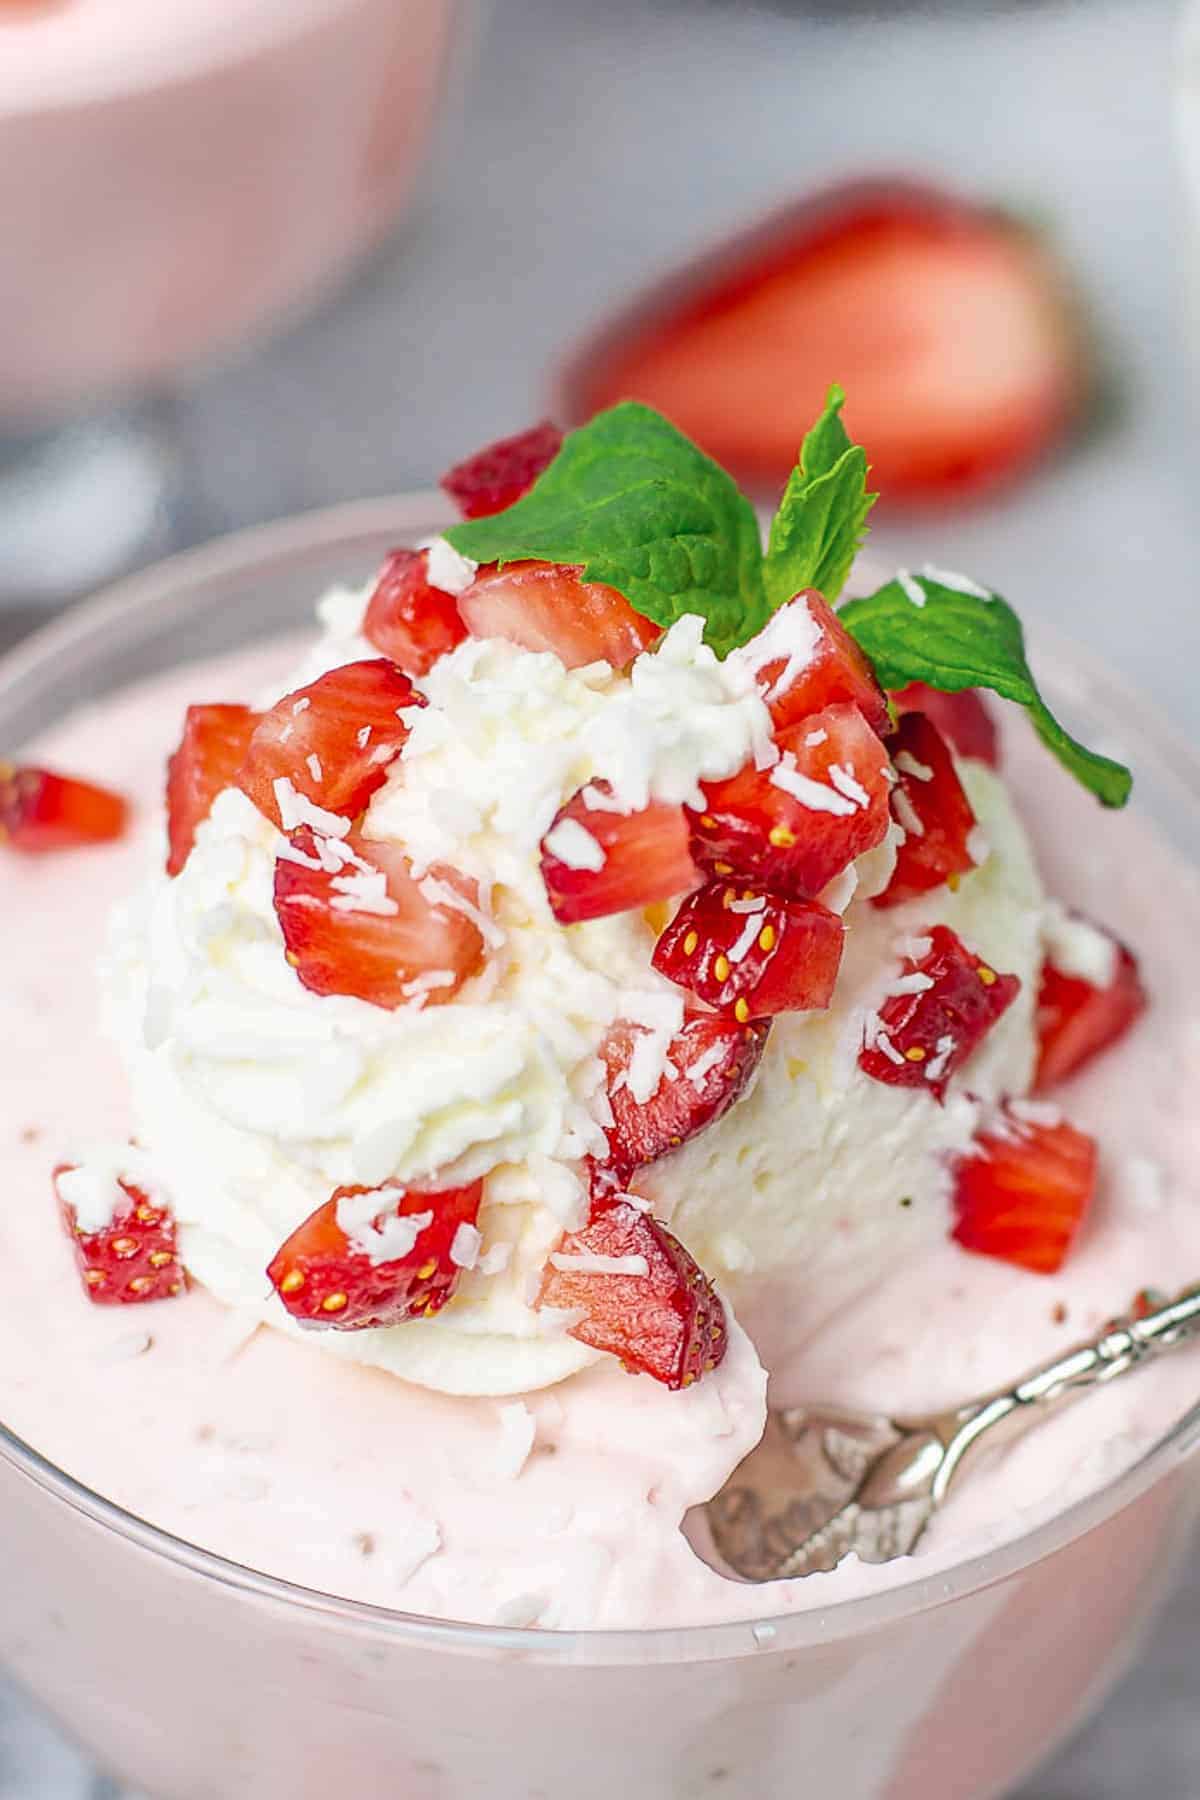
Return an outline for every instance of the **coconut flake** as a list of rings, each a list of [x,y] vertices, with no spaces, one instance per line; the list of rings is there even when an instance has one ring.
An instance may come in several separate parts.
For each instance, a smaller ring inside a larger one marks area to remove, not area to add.
[[[769,778],[771,783],[794,798],[808,810],[843,817],[851,816],[860,808],[857,801],[840,792],[799,772],[793,755],[789,751],[773,768]]]
[[[412,1252],[421,1233],[433,1223],[433,1210],[402,1215],[395,1210],[404,1196],[401,1189],[384,1187],[341,1196],[337,1203],[336,1220],[354,1250],[363,1255],[375,1266],[405,1258]]]
[[[847,798],[853,800],[859,808],[869,806],[869,795],[855,777],[852,771],[842,764],[832,764],[829,769],[829,779],[833,786]]]
[[[475,1226],[463,1221],[458,1226],[450,1246],[449,1254],[450,1260],[456,1267],[466,1270],[472,1270],[477,1266],[482,1240],[482,1234]]]
[[[430,585],[457,597],[475,581],[479,565],[456,550],[445,537],[438,536],[428,545],[426,579]]]
[[[568,868],[575,870],[599,871],[605,864],[605,852],[594,836],[576,820],[565,818],[552,827],[543,840],[545,847]]]
[[[553,1252],[549,1258],[550,1264],[559,1271],[587,1274],[623,1276],[643,1278],[649,1276],[649,1264],[645,1255],[608,1256],[596,1253],[573,1253]]]
[[[930,766],[921,762],[907,749],[899,751],[894,760],[897,768],[917,780],[927,782],[934,778],[934,770]]]
[[[917,608],[924,608],[928,597],[920,583],[908,569],[902,569],[897,572],[896,580],[908,600]]]
[[[901,787],[897,787],[892,793],[892,808],[899,823],[907,834],[919,838],[925,836],[925,828],[907,792]]]
[[[953,591],[959,592],[986,601],[992,601],[995,597],[992,591],[980,585],[968,577],[959,573],[938,568],[926,562],[922,568],[921,573],[925,578]]]
[[[349,832],[352,824],[349,820],[319,806],[297,791],[288,777],[279,777],[272,783],[283,831],[287,834],[301,826],[308,826],[318,834],[343,839]]]

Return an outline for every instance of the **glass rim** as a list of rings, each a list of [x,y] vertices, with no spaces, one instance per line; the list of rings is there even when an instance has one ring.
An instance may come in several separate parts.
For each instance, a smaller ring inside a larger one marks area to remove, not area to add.
[[[633,1629],[552,1630],[444,1620],[326,1593],[245,1566],[154,1525],[73,1477],[0,1422],[0,1457],[28,1481],[93,1524],[201,1579],[379,1638],[463,1653],[517,1656],[526,1661],[598,1665],[725,1660],[772,1651],[795,1652],[874,1631],[995,1585],[1073,1542],[1130,1504],[1186,1460],[1200,1442],[1200,1406],[1197,1402],[1126,1470],[1071,1505],[997,1547],[966,1555],[873,1593],[803,1607],[795,1612],[711,1624]],[[345,503],[229,534],[126,578],[43,626],[0,659],[0,702],[59,654],[75,653],[146,611],[184,610],[200,591],[226,576],[268,564],[278,567],[343,545],[349,554],[357,541],[428,533],[455,517],[442,494],[433,491]],[[1168,774],[1200,802],[1200,755],[1140,697],[1058,632],[1038,626],[1029,634],[1105,700]]]

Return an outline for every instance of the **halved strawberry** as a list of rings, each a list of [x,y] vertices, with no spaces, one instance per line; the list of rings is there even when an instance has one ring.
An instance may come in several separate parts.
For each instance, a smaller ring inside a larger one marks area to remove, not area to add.
[[[936,924],[928,934],[930,949],[918,959],[906,957],[899,981],[869,1026],[858,1065],[871,1077],[890,1086],[925,1086],[940,1100],[949,1081],[1015,999],[1022,985],[1018,976],[1001,974],[968,949],[952,929]]]
[[[679,895],[694,886],[699,876],[691,855],[687,820],[683,807],[657,803],[631,814],[611,810],[611,786],[605,781],[587,783],[559,812],[541,844],[541,870],[552,910],[559,923],[568,924],[652,905]]]
[[[1096,1142],[1064,1121],[1038,1123],[1021,1116],[1021,1106],[1006,1110],[998,1129],[978,1133],[972,1153],[959,1160],[956,1170],[954,1239],[968,1250],[1003,1260],[1036,1273],[1052,1274],[1062,1267],[1079,1233],[1094,1194],[1097,1170]]]
[[[811,588],[798,594],[776,611],[758,635],[733,653],[733,658],[751,667],[777,730],[788,727],[831,705],[845,702],[856,706],[876,733],[885,736],[891,725],[888,703],[868,658],[820,594]]]
[[[993,486],[1016,474],[1059,438],[1081,409],[1087,382],[1064,281],[1039,238],[993,211],[972,207],[932,187],[882,180],[836,187],[783,211],[655,288],[582,349],[565,376],[563,399],[570,418],[581,420],[621,399],[636,399],[657,407],[745,484],[774,492],[786,480],[807,425],[819,412],[832,375],[847,389],[846,428],[869,454],[873,481],[886,499],[945,500]]]
[[[562,431],[548,419],[516,435],[494,442],[454,467],[441,477],[441,487],[457,504],[465,517],[472,518],[494,514],[515,504],[556,457],[562,444]]]
[[[86,1295],[95,1305],[126,1305],[171,1298],[183,1292],[187,1278],[178,1259],[176,1223],[170,1207],[149,1198],[145,1192],[124,1178],[118,1184],[123,1201],[114,1211],[111,1222],[95,1232],[80,1229],[76,1208],[63,1193],[62,1178],[74,1172],[76,1165],[62,1164],[55,1168],[53,1178],[64,1227],[71,1239]]]
[[[652,964],[672,981],[742,1022],[783,1012],[827,1008],[833,994],[844,945],[845,927],[841,917],[816,902],[788,900],[776,895],[715,882],[688,897],[657,942]]]
[[[889,745],[897,780],[891,796],[891,812],[905,833],[889,886],[872,901],[876,907],[890,907],[940,886],[977,866],[968,846],[977,822],[943,737],[931,720],[920,712],[905,713]]]
[[[893,707],[899,716],[914,711],[922,712],[931,719],[946,740],[960,756],[976,759],[996,769],[1000,762],[999,735],[995,719],[983,695],[977,689],[968,689],[955,693],[947,693],[920,683],[914,683],[890,695]]]
[[[614,1120],[606,1132],[609,1148],[608,1168],[622,1184],[635,1172],[675,1149],[721,1118],[743,1094],[761,1059],[769,1031],[768,1021],[744,1023],[706,1013],[685,1014],[684,1024],[669,1046],[666,1069],[649,1099],[636,1100],[630,1084],[631,1068],[643,1028],[622,1019],[609,1030],[599,1052],[607,1069],[607,1094]]]
[[[535,561],[507,563],[502,569],[487,564],[457,601],[461,617],[474,638],[502,638],[529,651],[554,653],[569,669],[604,660],[621,669],[661,637],[661,627],[638,613],[616,589],[600,583],[584,582],[574,566]]]
[[[386,778],[388,765],[398,756],[408,736],[408,727],[398,715],[401,710],[423,702],[407,677],[390,659],[355,662],[329,671],[307,686],[287,695],[264,714],[251,739],[237,782],[270,822],[289,830],[296,822],[293,793],[324,812],[348,820],[357,817]],[[281,812],[280,782],[288,811],[286,818]]]
[[[591,1221],[580,1231],[566,1235],[546,1266],[538,1304],[566,1310],[582,1310],[586,1316],[569,1331],[580,1342],[619,1358],[629,1373],[646,1373],[673,1391],[688,1387],[721,1364],[727,1348],[727,1328],[723,1305],[708,1279],[681,1243],[650,1215],[620,1196],[594,1200]]]
[[[303,1325],[349,1330],[391,1326],[414,1318],[435,1316],[454,1295],[464,1266],[472,1262],[459,1235],[463,1227],[474,1228],[482,1197],[482,1181],[434,1192],[415,1192],[391,1181],[374,1190],[358,1186],[341,1187],[288,1237],[268,1267],[267,1275],[289,1314]]]
[[[690,812],[694,857],[711,874],[766,887],[790,898],[815,898],[850,862],[879,843],[888,829],[888,762],[883,746],[855,706],[835,704],[780,732],[776,738],[782,757],[771,769],[760,770],[751,763],[730,779],[703,784],[707,803],[704,812]]]
[[[15,765],[0,761],[0,845],[29,855],[80,847],[115,840],[124,833],[128,816],[128,805],[122,796],[99,786],[37,767]]]
[[[388,554],[364,614],[363,634],[372,645],[404,671],[412,675],[424,675],[440,657],[457,646],[467,635],[455,596],[428,582],[429,550],[397,549]]]
[[[1044,966],[1037,1010],[1039,1057],[1035,1086],[1040,1090],[1067,1079],[1126,1034],[1149,1004],[1136,959],[1126,947],[1113,940],[1115,966],[1112,980],[1103,989],[1057,968],[1048,959]]]
[[[275,864],[274,901],[288,956],[303,986],[318,995],[352,995],[384,1009],[447,1002],[482,964],[486,949],[478,926],[476,886],[459,873],[436,866],[418,881],[404,852],[393,843],[363,839],[354,831],[344,839],[325,838],[304,827],[293,834]]]
[[[168,762],[166,792],[168,840],[167,874],[173,878],[182,871],[193,846],[198,825],[207,818],[217,795],[235,783],[261,716],[243,705],[208,704],[188,707],[182,737]]]

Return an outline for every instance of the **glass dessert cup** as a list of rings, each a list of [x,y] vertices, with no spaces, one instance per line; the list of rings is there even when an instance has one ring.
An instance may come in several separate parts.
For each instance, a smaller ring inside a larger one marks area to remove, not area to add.
[[[726,1793],[772,1800],[805,1785],[853,1800],[985,1800],[1009,1790],[1097,1702],[1124,1667],[1168,1588],[1200,1507],[1199,1406],[1116,1481],[998,1549],[898,1582],[884,1592],[761,1622],[642,1632],[554,1632],[444,1623],[312,1592],[246,1569],[160,1531],[82,1486],[0,1425],[0,1662],[114,1773],[160,1800],[201,1800],[243,1792],[265,1800],[330,1792],[403,1793],[407,1800],[608,1800],[614,1788],[656,1800]],[[366,576],[391,545],[435,531],[448,517],[437,497],[418,496],[336,509],[230,539],[134,578],[48,629],[0,665],[0,743],[14,748],[69,710],[152,673],[299,628],[325,586]],[[1038,655],[1050,703],[1110,743],[1116,719],[1139,778],[1138,801],[1192,863],[1200,862],[1200,761],[1161,728],[1150,709],[1052,644]]]

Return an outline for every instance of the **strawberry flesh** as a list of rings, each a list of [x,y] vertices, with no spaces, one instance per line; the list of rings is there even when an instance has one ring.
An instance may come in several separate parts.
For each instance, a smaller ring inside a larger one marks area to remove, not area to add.
[[[1017,976],[1000,974],[967,948],[952,929],[940,924],[929,931],[930,949],[919,961],[907,957],[901,973],[905,983],[918,976],[925,978],[917,991],[894,993],[885,1000],[859,1054],[859,1064],[866,1074],[887,1085],[925,1087],[940,1101],[951,1078],[1016,998],[1022,984]]]
[[[691,853],[687,820],[683,807],[656,803],[631,814],[606,809],[612,792],[607,782],[593,781],[561,808],[541,845],[541,873],[555,918],[564,925],[661,903],[689,890],[699,878]]]
[[[832,997],[844,947],[845,927],[841,918],[816,902],[796,901],[716,881],[689,896],[657,942],[652,961],[658,971],[705,1002],[743,1022],[784,1012],[826,1008]]]
[[[585,1312],[585,1316],[569,1334],[593,1348],[619,1358],[629,1373],[647,1373],[672,1391],[684,1389],[721,1364],[727,1348],[727,1327],[723,1305],[706,1276],[678,1240],[648,1214],[620,1195],[596,1200],[588,1226],[563,1238],[557,1258],[639,1258],[642,1272],[630,1273],[547,1263],[538,1305]]]
[[[378,650],[409,675],[424,676],[440,657],[456,647],[467,635],[454,595],[431,584],[428,579],[429,550],[396,549],[387,557],[368,603],[362,634]]]
[[[1096,1142],[1064,1121],[1036,1123],[1022,1116],[1019,1108],[1007,1110],[1000,1129],[978,1133],[972,1152],[958,1161],[955,1173],[955,1240],[967,1250],[999,1259],[1036,1273],[1053,1274],[1062,1267],[1080,1232],[1096,1189],[1097,1155]]]
[[[217,795],[235,784],[261,716],[242,705],[208,704],[188,707],[182,737],[168,762],[166,793],[168,837],[167,875],[175,877],[183,870],[193,846],[198,826],[208,817]]]
[[[459,873],[436,866],[418,881],[405,854],[393,843],[363,839],[354,831],[344,839],[326,839],[304,827],[290,836],[288,849],[275,864],[274,903],[289,960],[304,988],[321,996],[348,995],[390,1011],[409,1003],[438,1004],[451,1000],[465,981],[482,966],[485,942],[475,921],[455,903],[456,897],[473,909],[478,901],[475,886]]]
[[[999,733],[994,716],[982,694],[977,689],[965,689],[955,693],[947,693],[920,683],[914,683],[890,695],[893,708],[900,715],[913,711],[922,712],[932,721],[945,739],[960,756],[981,761],[994,768],[1000,767]]]
[[[487,564],[458,599],[459,614],[474,638],[501,638],[531,652],[553,652],[568,669],[603,661],[622,669],[661,637],[661,627],[637,612],[616,589],[601,583],[583,581],[577,567],[540,561],[507,563],[503,568]]]
[[[80,1228],[75,1207],[63,1197],[58,1181],[76,1165],[63,1164],[53,1171],[61,1219],[72,1244],[86,1296],[97,1305],[125,1305],[172,1298],[183,1292],[187,1279],[178,1258],[176,1224],[172,1211],[126,1180],[118,1182],[124,1203],[117,1208],[110,1223],[91,1233]]]
[[[305,1326],[346,1330],[391,1326],[414,1318],[436,1316],[454,1295],[462,1272],[452,1253],[460,1226],[475,1227],[482,1196],[482,1181],[436,1192],[412,1192],[393,1182],[374,1190],[357,1186],[341,1187],[289,1236],[268,1267],[268,1277],[290,1316]],[[365,1195],[378,1202],[364,1235],[375,1241],[371,1253],[356,1244],[341,1222],[357,1197]],[[415,1217],[423,1221],[414,1238],[410,1228],[397,1231],[396,1220]],[[398,1252],[388,1256],[389,1230]]]
[[[1038,1091],[1067,1079],[1123,1037],[1145,1010],[1148,1002],[1136,959],[1126,947],[1114,942],[1116,961],[1112,980],[1103,989],[1060,969],[1048,960],[1044,965],[1037,1012],[1039,1059],[1035,1085]]]
[[[0,845],[29,855],[83,847],[115,840],[123,834],[128,820],[128,806],[123,797],[100,786],[36,767],[0,763]]]
[[[699,1011],[685,1014],[684,1024],[669,1046],[667,1059],[678,1074],[672,1079],[665,1072],[648,1100],[636,1099],[630,1084],[631,1067],[642,1028],[622,1019],[610,1029],[599,1051],[607,1071],[607,1095],[614,1118],[606,1133],[609,1149],[607,1169],[623,1184],[638,1170],[677,1148],[720,1119],[743,1094],[762,1057],[769,1030],[768,1022],[743,1023]]]
[[[887,701],[868,658],[820,594],[811,588],[796,595],[774,614],[765,629],[733,655],[751,667],[777,730],[782,730],[833,704],[847,703],[856,706],[876,733],[885,736],[891,724]]]
[[[490,444],[443,475],[440,484],[467,519],[488,516],[506,509],[522,497],[558,454],[562,444],[562,432],[550,420],[544,420],[526,431]]]
[[[874,898],[875,907],[888,908],[941,886],[976,867],[968,844],[977,822],[944,738],[927,715],[916,712],[904,714],[889,745],[897,780],[890,799],[893,815],[905,832],[888,888]]]

